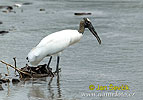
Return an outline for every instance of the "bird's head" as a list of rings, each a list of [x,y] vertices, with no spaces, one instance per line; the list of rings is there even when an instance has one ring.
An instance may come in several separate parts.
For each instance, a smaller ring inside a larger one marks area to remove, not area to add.
[[[89,28],[91,25],[92,27],[92,25],[91,21],[87,18],[83,18],[84,23],[84,27],[87,28]]]
[[[96,37],[99,44],[101,44],[101,40],[98,35],[93,26],[91,22],[88,18],[83,18],[83,20],[81,20],[80,25],[79,32],[83,33],[85,28],[88,28],[92,34]]]

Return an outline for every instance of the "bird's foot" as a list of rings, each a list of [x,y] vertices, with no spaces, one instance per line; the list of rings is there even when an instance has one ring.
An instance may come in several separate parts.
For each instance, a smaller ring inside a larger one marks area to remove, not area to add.
[[[54,75],[58,75],[59,73],[60,71],[61,73],[61,68],[60,68],[54,72],[53,73]]]

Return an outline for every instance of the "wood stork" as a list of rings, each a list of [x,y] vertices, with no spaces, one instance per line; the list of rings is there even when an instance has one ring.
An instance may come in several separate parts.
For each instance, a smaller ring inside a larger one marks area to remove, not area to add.
[[[57,60],[56,71],[54,72],[58,73],[59,71],[58,66],[59,68],[59,62],[60,58],[59,54],[66,48],[69,46],[74,44],[75,43],[76,43],[82,38],[85,28],[88,28],[91,32],[97,39],[100,45],[101,43],[101,41],[93,26],[92,25],[91,21],[87,18],[84,18],[80,21],[79,30],[64,30],[53,33],[47,36],[40,41],[40,43],[29,52],[27,58],[26,58],[30,64],[35,65],[39,64],[43,59],[44,58],[50,56],[49,63],[48,61],[47,67],[49,67],[53,55],[57,55]]]

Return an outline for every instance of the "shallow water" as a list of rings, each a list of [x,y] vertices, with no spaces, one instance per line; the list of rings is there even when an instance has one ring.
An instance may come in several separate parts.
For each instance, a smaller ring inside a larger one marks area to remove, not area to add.
[[[3,84],[4,91],[0,91],[0,100],[57,100],[55,99],[62,100],[113,100],[111,99],[120,100],[139,100],[143,97],[142,93],[143,93],[142,81],[143,71],[142,63],[143,55],[142,57],[143,49],[143,33],[143,20],[143,16],[142,12],[143,8],[143,4],[142,0],[100,0],[102,1],[96,0],[52,0],[11,0],[1,0],[0,5],[13,5],[16,3],[22,3],[29,2],[33,4],[28,5],[24,5],[20,8],[14,8],[15,13],[5,13],[1,11],[6,9],[0,9],[0,21],[4,22],[0,26],[0,30],[10,30],[10,32],[4,35],[0,35],[0,59],[13,64],[13,57],[17,56],[17,65],[22,68],[27,63],[25,59],[28,53],[33,47],[37,45],[42,38],[53,32],[58,31],[64,29],[78,29],[79,22],[83,17],[87,17],[91,20],[97,31],[99,35],[102,40],[102,45],[98,45],[96,40],[88,30],[86,30],[82,39],[79,43],[68,48],[62,53],[60,65],[61,69],[59,80],[55,77],[50,85],[48,85],[50,78],[44,78],[36,80],[23,81],[16,85],[8,84]],[[103,90],[105,91],[89,90],[89,85],[94,84],[96,88],[98,85],[107,86],[110,84],[117,86],[124,84],[128,85],[130,90],[120,90],[116,92],[121,93],[125,93],[129,94],[135,93],[135,96],[118,96],[114,97],[106,96],[83,96],[83,94],[88,93],[107,93],[111,92],[114,93],[117,91]],[[91,12],[93,15],[81,16],[75,16],[74,13],[76,12]],[[2,74],[7,73],[5,66],[6,65],[0,64],[0,70]],[[55,70],[55,64],[56,58],[52,62],[51,67]],[[47,63],[48,59],[44,59],[44,61],[40,64]],[[10,69],[11,73],[10,74],[14,77],[14,71]],[[41,8],[46,10],[44,11],[40,11]]]

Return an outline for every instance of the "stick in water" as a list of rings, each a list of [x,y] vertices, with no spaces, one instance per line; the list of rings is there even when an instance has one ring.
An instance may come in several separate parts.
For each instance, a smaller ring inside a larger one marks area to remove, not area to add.
[[[12,58],[14,59],[15,71],[15,76],[16,74],[16,67],[17,69],[16,62],[16,57]]]
[[[0,62],[9,66],[15,69],[18,73],[22,73],[27,75],[31,77],[32,77],[29,73],[21,71],[20,69],[16,68],[12,65],[5,62],[1,60],[0,61]]]

